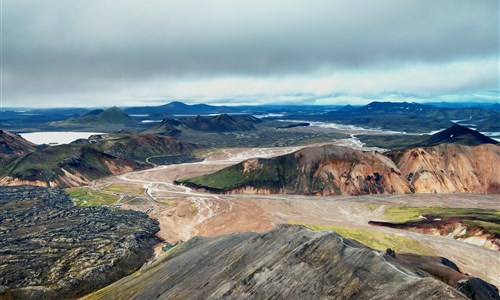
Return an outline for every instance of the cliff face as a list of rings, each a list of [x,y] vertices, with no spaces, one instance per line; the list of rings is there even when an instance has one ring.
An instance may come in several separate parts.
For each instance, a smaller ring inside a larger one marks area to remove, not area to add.
[[[278,193],[324,195],[344,195],[418,193],[450,193],[459,192],[482,193],[500,193],[500,172],[496,162],[500,161],[500,146],[486,144],[474,147],[450,144],[445,144],[432,147],[420,148],[391,152],[385,155],[374,152],[366,152],[331,145],[306,148],[290,154],[270,159],[251,159],[211,174],[177,181],[177,183],[214,192],[233,193]]]
[[[399,259],[398,255],[383,255],[354,241],[349,240],[333,232],[315,232],[300,226],[281,225],[265,234],[245,233],[213,238],[195,238],[172,250],[144,269],[139,274],[126,277],[99,291],[86,297],[86,299],[241,299],[440,299],[467,299],[464,295],[410,263],[410,258]],[[431,269],[441,268],[432,272],[437,275],[455,276],[466,281],[470,278],[454,269],[454,264],[446,260],[423,260],[415,257],[416,262],[425,262],[424,266]],[[493,296],[483,299],[495,299],[495,288],[482,281],[482,286],[487,287]]]
[[[0,187],[0,289],[0,299],[71,299],[93,291],[135,271],[153,255],[153,248],[159,241],[155,234],[159,230],[158,221],[149,218],[146,214],[134,211],[111,210],[103,207],[75,207],[66,194],[60,190],[27,186],[20,187]]]
[[[392,156],[399,157],[397,165],[401,172],[407,179],[417,193],[453,193],[457,192],[474,193],[500,193],[500,169],[498,165],[500,161],[500,146],[489,144],[485,144],[473,147],[469,147],[455,144],[443,144],[432,147],[410,149],[403,152],[396,153],[392,153]]]

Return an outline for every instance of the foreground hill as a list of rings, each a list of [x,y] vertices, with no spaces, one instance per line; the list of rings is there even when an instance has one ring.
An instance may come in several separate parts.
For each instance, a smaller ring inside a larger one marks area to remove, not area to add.
[[[159,241],[155,234],[159,229],[158,222],[149,218],[146,214],[135,211],[112,210],[101,207],[82,207],[74,206],[66,194],[60,190],[28,186],[0,187],[0,289],[0,299],[72,299],[95,290],[135,271],[153,256],[153,248]]]
[[[84,299],[271,299],[395,299],[468,299],[465,295],[433,277],[428,273],[417,267],[419,263],[425,268],[449,283],[471,294],[475,292],[479,299],[493,299],[498,293],[494,287],[479,279],[470,277],[459,272],[454,264],[443,258],[431,258],[407,255],[403,258],[391,255],[383,255],[354,241],[344,238],[333,232],[315,232],[297,225],[282,225],[264,234],[245,233],[213,238],[194,238],[163,256],[137,274],[124,278],[103,289],[88,296]]]
[[[0,185],[14,185],[27,184],[45,186],[71,187],[86,184],[95,179],[106,176],[144,169],[151,165],[117,157],[105,153],[88,146],[80,145],[59,145],[61,146],[47,147],[42,150],[11,158],[3,167],[0,171]]]
[[[356,195],[367,194],[422,193],[445,193],[462,192],[485,193],[500,193],[500,170],[493,162],[500,161],[500,146],[486,144],[474,147],[450,144],[443,144],[438,146],[395,151],[385,155],[374,152],[368,152],[330,145],[306,148],[290,154],[268,159],[251,159],[226,168],[212,174],[176,181],[177,183],[214,192],[245,193],[275,193],[321,195]]]
[[[0,156],[20,155],[35,151],[36,145],[24,139],[20,136],[5,130],[0,130]]]

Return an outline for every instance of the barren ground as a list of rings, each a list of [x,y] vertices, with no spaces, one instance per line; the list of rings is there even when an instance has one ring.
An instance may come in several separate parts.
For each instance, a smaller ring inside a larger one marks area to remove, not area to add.
[[[286,147],[282,148],[252,148],[218,149],[206,152],[204,162],[164,166],[107,178],[99,180],[90,188],[99,190],[112,184],[128,188],[144,188],[144,195],[129,195],[121,194],[119,202],[126,208],[147,211],[150,216],[159,220],[161,229],[158,235],[170,243],[191,238],[196,235],[211,236],[244,231],[265,231],[280,223],[292,223],[340,226],[381,231],[415,239],[435,255],[447,257],[459,265],[464,272],[484,279],[500,287],[500,251],[494,251],[445,237],[428,235],[388,228],[369,226],[368,220],[384,220],[383,214],[387,207],[396,205],[417,206],[443,206],[500,209],[500,200],[497,195],[471,194],[429,194],[407,195],[388,195],[345,197],[327,197],[276,195],[217,195],[194,191],[186,187],[174,185],[172,180],[210,173],[248,158],[257,157],[270,157],[295,151],[303,147]],[[353,139],[338,142],[345,146],[360,147],[359,143]]]

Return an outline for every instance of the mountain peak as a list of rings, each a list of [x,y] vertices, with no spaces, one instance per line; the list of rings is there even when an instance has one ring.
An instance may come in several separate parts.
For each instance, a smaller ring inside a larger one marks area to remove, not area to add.
[[[455,123],[450,127],[446,129],[432,135],[426,140],[420,144],[428,146],[435,145],[445,143],[453,143],[465,145],[472,146],[483,144],[497,144],[498,142],[488,137],[477,131],[461,125]]]

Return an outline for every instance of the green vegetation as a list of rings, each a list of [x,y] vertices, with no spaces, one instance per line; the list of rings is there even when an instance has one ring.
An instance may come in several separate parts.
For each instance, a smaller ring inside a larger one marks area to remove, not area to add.
[[[421,220],[418,216],[431,216],[437,218],[449,218],[454,217],[469,220],[474,220],[498,223],[500,222],[500,210],[487,209],[469,208],[439,207],[417,207],[396,206],[390,207],[385,211],[384,216],[387,220],[400,223],[411,221]]]
[[[80,187],[78,188],[71,188],[66,190],[70,198],[74,200],[76,205],[83,206],[92,206],[111,205],[115,203],[119,200],[119,197],[113,194],[101,191],[95,191],[90,189],[86,187]]]
[[[273,187],[280,183],[279,182],[283,175],[283,169],[280,164],[270,164],[267,160],[259,161],[259,168],[247,173],[244,172],[242,163],[221,170],[212,174],[204,175],[192,178],[181,180],[177,180],[182,183],[189,182],[201,186],[215,189],[226,190],[241,187],[247,185],[258,185],[262,184],[266,187]]]
[[[467,208],[439,207],[415,207],[395,206],[387,209],[384,214],[384,217],[388,220],[398,223],[403,223],[411,221],[422,221],[421,216],[432,218],[449,219],[451,218],[458,219],[467,226],[474,228],[483,228],[486,232],[500,235],[500,210],[489,209]]]
[[[377,209],[377,205],[373,204],[366,204],[366,207],[371,211],[375,211],[373,210]]]
[[[394,234],[382,232],[375,230],[354,228],[339,226],[328,226],[308,224],[303,224],[308,228],[314,230],[321,231],[323,230],[334,231],[346,238],[355,240],[371,248],[382,251],[391,248],[398,252],[409,253],[415,253],[423,255],[432,255],[431,250],[421,244],[416,240]]]
[[[109,192],[116,192],[116,193],[132,195],[140,196],[144,194],[144,188],[131,186],[127,186],[115,184],[110,184],[112,185],[105,186],[102,190]]]

